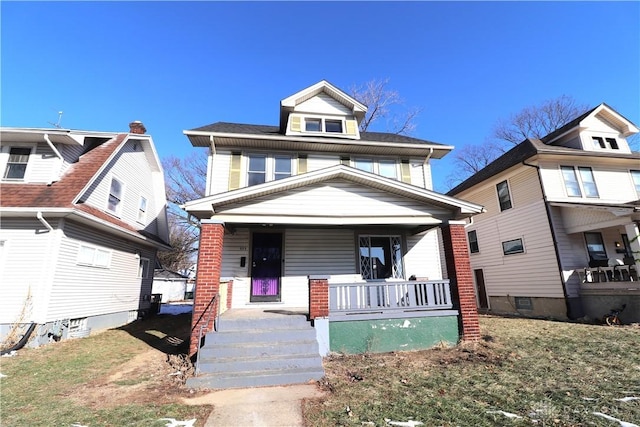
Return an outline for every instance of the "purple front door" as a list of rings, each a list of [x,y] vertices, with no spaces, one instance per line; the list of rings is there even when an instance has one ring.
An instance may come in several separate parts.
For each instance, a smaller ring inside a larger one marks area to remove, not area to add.
[[[282,233],[253,233],[252,248],[251,291],[250,302],[277,302],[281,300],[280,289],[280,282],[282,263]]]

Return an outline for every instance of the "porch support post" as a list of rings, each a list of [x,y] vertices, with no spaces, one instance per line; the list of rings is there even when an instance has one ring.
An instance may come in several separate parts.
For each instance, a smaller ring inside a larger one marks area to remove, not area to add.
[[[442,225],[444,247],[448,274],[451,284],[454,303],[458,308],[460,312],[460,319],[461,339],[467,341],[476,341],[480,339],[480,332],[476,298],[469,257],[466,232],[463,224],[455,221],[451,221],[446,225]]]
[[[324,318],[329,316],[329,291],[328,276],[313,275],[308,277],[309,283],[309,317],[311,321],[317,318]]]
[[[195,293],[192,316],[189,355],[192,355],[198,351],[199,347],[198,339],[203,326],[203,334],[213,330],[215,318],[218,311],[219,300],[211,303],[212,298],[217,295],[219,291],[224,233],[224,223],[214,220],[202,220],[200,234]]]
[[[635,266],[635,270],[640,277],[640,222],[633,222],[625,226],[625,231],[626,231],[630,247],[631,254],[634,259]]]

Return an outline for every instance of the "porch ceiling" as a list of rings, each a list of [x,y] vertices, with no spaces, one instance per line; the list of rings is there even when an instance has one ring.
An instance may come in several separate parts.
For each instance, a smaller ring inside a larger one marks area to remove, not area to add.
[[[637,202],[623,203],[618,204],[614,203],[610,204],[602,203],[581,203],[551,202],[550,205],[561,208],[561,213],[567,234],[571,234],[578,233],[630,224],[631,222],[640,220],[640,206],[637,206]]]

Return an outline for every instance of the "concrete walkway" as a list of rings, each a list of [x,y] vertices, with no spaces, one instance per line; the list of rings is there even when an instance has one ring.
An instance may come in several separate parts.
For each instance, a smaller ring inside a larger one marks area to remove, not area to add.
[[[302,410],[301,405],[303,399],[310,398],[321,398],[324,394],[313,384],[238,389],[219,390],[191,399],[185,399],[185,403],[197,405],[208,404],[214,405],[214,410],[205,423],[205,427],[248,427],[252,426],[269,427],[298,427],[303,426]]]

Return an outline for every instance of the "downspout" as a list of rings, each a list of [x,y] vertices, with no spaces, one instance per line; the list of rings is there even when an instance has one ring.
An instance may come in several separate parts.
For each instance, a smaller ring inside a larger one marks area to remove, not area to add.
[[[44,139],[45,141],[52,150],[57,157],[63,162],[63,158],[59,151],[56,148],[50,139],[48,134],[44,133]],[[51,179],[47,184],[47,185],[51,185],[51,183],[55,180]]]
[[[0,355],[4,355],[9,353],[13,351],[21,349],[27,342],[33,331],[37,325],[34,321],[29,327],[22,337],[17,343],[10,347],[6,349],[4,349],[0,351]]]
[[[429,152],[425,158],[425,159],[423,163],[423,178],[426,185],[427,180],[426,171],[426,166],[429,165],[430,159],[432,156],[434,150],[433,147],[429,147]],[[429,168],[430,187],[432,187],[429,189],[433,190],[433,184],[431,176],[431,172]]]
[[[572,311],[569,302],[569,298],[566,285],[563,274],[561,260],[558,248],[558,244],[555,229],[552,220],[550,207],[547,198],[540,172],[540,167],[538,166],[526,163],[526,161],[522,161],[522,164],[536,169],[540,187],[542,192],[545,209],[552,236],[553,245],[557,263],[565,302],[567,317],[572,320]]]
[[[49,224],[43,216],[42,212],[40,211],[38,211],[36,215],[38,220],[51,232],[54,231],[53,227]]]

